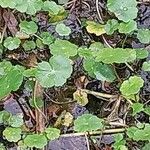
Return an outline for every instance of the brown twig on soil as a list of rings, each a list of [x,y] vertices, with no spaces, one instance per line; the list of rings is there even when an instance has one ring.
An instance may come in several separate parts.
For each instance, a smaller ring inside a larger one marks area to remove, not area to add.
[[[105,129],[103,132],[103,134],[113,134],[125,132],[127,130],[124,128],[117,128],[113,129]],[[81,136],[85,136],[86,133],[82,132],[80,133],[72,133],[68,134],[70,133],[66,134],[63,134],[59,137],[72,137]],[[96,135],[94,136],[99,135],[100,135],[102,131],[93,131],[86,134],[88,134],[93,136]]]

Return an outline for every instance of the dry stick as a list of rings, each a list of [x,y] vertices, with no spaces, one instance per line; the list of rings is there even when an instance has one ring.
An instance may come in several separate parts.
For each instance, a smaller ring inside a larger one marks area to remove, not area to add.
[[[125,132],[127,130],[124,128],[119,128],[115,129],[107,129],[103,131],[103,134],[113,134]],[[85,133],[83,132],[79,132],[81,133],[77,133],[63,134],[59,136],[61,137],[74,137],[81,136],[85,136]],[[100,135],[102,131],[91,131],[93,132],[89,132],[89,135],[95,136],[93,135],[97,136],[95,135]]]
[[[118,96],[119,95],[114,95],[103,93],[92,91],[85,89],[81,89],[81,91],[85,92],[85,93],[94,95],[100,97],[111,99],[112,98],[117,98]]]
[[[100,0],[96,0],[96,8],[99,19],[100,22],[103,23],[104,23],[99,10],[99,3],[98,5],[99,1]]]
[[[85,137],[87,145],[87,150],[90,150],[90,147],[88,137],[86,133],[85,132]]]

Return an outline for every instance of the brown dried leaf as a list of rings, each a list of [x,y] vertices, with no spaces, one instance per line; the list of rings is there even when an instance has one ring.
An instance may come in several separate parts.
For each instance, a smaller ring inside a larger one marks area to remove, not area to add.
[[[18,30],[17,29],[18,22],[15,17],[13,13],[10,11],[4,10],[3,16],[5,23],[7,26],[12,35],[15,35],[16,34]]]

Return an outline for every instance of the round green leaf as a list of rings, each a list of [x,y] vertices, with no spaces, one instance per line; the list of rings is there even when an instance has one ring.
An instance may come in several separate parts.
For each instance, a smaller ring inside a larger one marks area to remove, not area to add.
[[[38,27],[35,22],[31,21],[27,22],[29,21],[22,21],[19,25],[21,32],[23,32],[30,35],[31,34],[33,34],[37,32],[38,28]]]
[[[142,66],[142,70],[146,71],[150,71],[150,61],[146,62],[144,62]]]
[[[59,138],[60,134],[60,130],[56,128],[52,128],[48,127],[50,128],[46,128],[45,132],[47,137],[49,140],[53,140]]]
[[[102,119],[98,118],[98,117],[91,114],[85,114],[83,115],[78,117],[74,122],[74,130],[78,132],[94,131],[100,129],[104,128],[103,127],[102,121],[103,121]]]
[[[13,127],[20,127],[24,124],[23,119],[23,115],[21,114],[18,114],[11,116],[9,120],[9,125]]]
[[[49,32],[42,32],[40,36],[41,36],[43,44],[49,45],[53,43],[55,39]]]
[[[112,35],[114,32],[115,31],[118,29],[119,24],[117,20],[115,19],[110,19],[112,20],[108,20],[105,26],[105,30],[108,35]]]
[[[69,78],[72,72],[72,66],[70,60],[66,58],[59,55],[60,56],[54,56],[49,60],[51,61],[47,62],[44,61],[38,64],[38,66],[36,76],[37,79],[43,87],[61,86],[66,82],[67,78]]]
[[[135,104],[131,104],[133,105],[131,106],[133,110],[133,114],[132,112],[133,116],[142,111],[144,111],[144,107],[143,109],[144,105],[140,103],[133,103]]]
[[[43,4],[42,0],[18,0],[15,7],[17,10],[23,13],[27,12],[25,13],[32,15],[33,15],[38,11],[40,11],[43,5]]]
[[[136,6],[137,6],[137,1],[135,0],[108,0],[107,2],[107,6],[110,11],[114,13],[115,13],[116,17],[120,20],[124,20],[122,21],[127,22],[136,18],[137,16],[137,14],[138,10]]]
[[[125,33],[126,34],[131,32],[137,29],[137,25],[136,21],[132,20],[128,21],[130,22],[123,22],[119,24],[118,28],[120,33]]]
[[[25,51],[29,51],[35,49],[36,47],[36,45],[34,41],[25,41],[22,46],[23,46],[23,47]]]
[[[16,128],[9,127],[5,128],[5,130],[3,132],[3,136],[10,142],[16,142],[21,139],[21,132],[22,132],[20,128]]]
[[[54,43],[49,46],[51,54],[55,55],[56,56],[60,55],[68,57],[73,56],[75,56],[77,53],[77,49],[78,47],[74,44],[73,44],[66,40],[63,40],[57,39]]]
[[[21,42],[19,38],[15,37],[7,37],[4,42],[4,45],[7,49],[12,50],[17,49],[19,46]]]
[[[134,49],[130,49],[126,48],[128,49],[117,48],[113,49],[114,48],[104,48],[102,49],[97,53],[96,57],[96,61],[102,61],[102,62],[107,64],[118,63],[122,63],[131,62],[135,60],[136,58],[136,51]]]
[[[34,147],[37,148],[41,149],[45,147],[44,146],[48,145],[47,144],[47,139],[44,135],[40,134],[42,135],[38,134],[35,134],[31,135],[27,135],[24,140],[24,144],[29,147],[32,148]]]
[[[63,7],[61,5],[57,5],[54,1],[48,1],[48,0],[44,2],[44,5],[43,10],[45,11],[47,11],[51,14],[49,15],[58,15],[58,14],[62,9],[63,11]]]
[[[148,29],[139,29],[138,32],[137,37],[141,43],[147,44],[150,43],[150,30]]]
[[[71,33],[71,29],[63,23],[60,23],[56,25],[56,29],[55,29],[57,33],[61,36],[67,36]]]
[[[137,59],[144,59],[148,57],[149,53],[146,49],[139,48],[141,49],[136,49],[136,55]]]
[[[124,81],[121,85],[120,89],[121,93],[125,96],[128,96],[136,94],[139,92],[141,87],[143,87],[144,81],[141,77],[135,76],[131,76],[129,79]]]

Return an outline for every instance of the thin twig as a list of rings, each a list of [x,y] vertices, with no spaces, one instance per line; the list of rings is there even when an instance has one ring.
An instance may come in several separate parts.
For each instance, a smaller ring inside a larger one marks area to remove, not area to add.
[[[112,98],[117,98],[119,96],[115,95],[114,95],[103,93],[92,91],[85,89],[81,89],[82,91],[88,94],[94,95],[100,97],[111,99]]]
[[[86,133],[85,132],[85,137],[87,145],[87,150],[90,150],[90,147],[88,137]]]
[[[124,128],[118,128],[114,129],[107,129],[103,131],[103,134],[113,134],[125,132],[127,130]],[[60,135],[60,137],[74,137],[81,136],[85,136],[85,133],[83,132],[79,133],[75,133],[65,134]],[[100,135],[102,131],[91,131],[93,132],[89,132],[89,135]]]
[[[127,62],[125,63],[128,68],[132,71],[134,72],[134,69],[129,65],[131,64],[128,64]]]
[[[100,13],[99,6],[99,0],[96,0],[96,8],[98,16],[100,23],[104,23],[102,17]]]

